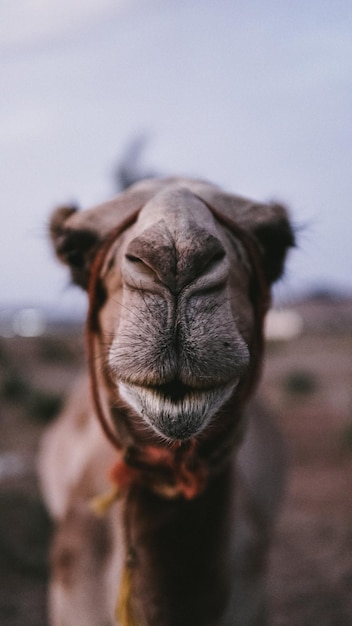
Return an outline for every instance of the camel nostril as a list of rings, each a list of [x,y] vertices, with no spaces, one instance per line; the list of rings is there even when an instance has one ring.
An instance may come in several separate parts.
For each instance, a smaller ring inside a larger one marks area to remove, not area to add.
[[[137,285],[139,280],[148,280],[144,286],[153,284],[158,277],[158,274],[148,261],[135,255],[130,254],[126,254],[125,258],[129,265],[130,263],[130,269],[128,272],[133,281],[137,281]],[[143,288],[143,284],[140,284],[140,288]]]
[[[133,255],[127,254],[126,253],[126,257],[127,261],[131,263],[139,269],[142,269],[142,271],[146,268],[151,271],[154,271],[147,262],[143,259]]]
[[[225,250],[219,250],[205,263],[204,267],[204,271],[208,271],[214,267],[215,265],[223,260],[225,256]]]
[[[128,254],[126,254],[126,259],[132,263],[136,264],[137,263],[144,263],[141,259],[135,256]]]

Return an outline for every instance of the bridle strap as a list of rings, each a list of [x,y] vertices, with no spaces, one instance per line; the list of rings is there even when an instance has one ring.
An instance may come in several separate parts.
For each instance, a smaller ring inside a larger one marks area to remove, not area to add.
[[[92,397],[98,419],[105,435],[110,442],[119,452],[123,447],[122,443],[115,434],[105,413],[99,389],[99,385],[97,365],[97,356],[95,348],[96,337],[100,329],[98,320],[100,309],[100,303],[97,294],[99,288],[102,289],[100,274],[108,253],[117,239],[128,227],[134,223],[141,209],[140,207],[134,213],[123,221],[115,228],[110,232],[101,245],[93,261],[88,288],[88,293],[89,305],[86,326],[86,338],[88,361],[88,365]]]

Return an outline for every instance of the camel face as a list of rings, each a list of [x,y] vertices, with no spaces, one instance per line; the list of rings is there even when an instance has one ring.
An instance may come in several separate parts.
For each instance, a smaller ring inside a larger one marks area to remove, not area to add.
[[[186,189],[173,189],[159,194],[143,207],[136,223],[117,243],[105,265],[106,269],[102,277],[107,293],[107,304],[101,315],[103,334],[109,341],[107,364],[109,369],[109,375],[123,400],[135,410],[139,416],[161,435],[170,439],[185,439],[196,435],[206,427],[213,416],[231,396],[249,364],[248,337],[251,331],[251,308],[248,298],[248,272],[234,241],[215,221],[207,206]]]
[[[91,395],[82,386],[46,437],[41,458],[41,475],[46,499],[59,524],[55,540],[50,606],[53,623],[97,625],[117,622],[112,615],[117,585],[120,589],[117,610],[119,624],[247,625],[259,624],[266,620],[264,575],[270,532],[281,493],[284,464],[283,446],[265,411],[249,409],[243,419],[244,404],[255,389],[263,351],[263,319],[269,303],[270,284],[281,276],[287,249],[294,244],[293,232],[284,206],[260,203],[229,194],[206,182],[190,179],[164,179],[139,182],[111,201],[81,213],[71,206],[55,210],[49,228],[58,258],[69,266],[73,280],[88,291],[87,346]],[[111,462],[112,491],[97,500],[100,512],[119,495],[121,499],[105,522],[96,519],[87,501],[106,487],[105,471]],[[243,427],[247,426],[246,438],[242,439]]]
[[[250,348],[254,322],[253,302],[250,295],[252,267],[245,249],[235,235],[214,217],[211,207],[216,206],[240,223],[241,227],[258,238],[258,253],[262,254],[263,271],[268,277],[268,284],[280,274],[287,247],[294,242],[284,209],[270,205],[257,205],[241,198],[224,194],[211,185],[187,179],[141,182],[120,196],[119,204],[109,203],[79,214],[60,209],[53,217],[51,231],[59,257],[70,265],[74,280],[83,286],[88,285],[90,264],[96,250],[107,235],[119,222],[117,209],[125,211],[125,217],[137,212],[137,219],[126,228],[111,245],[101,268],[99,278],[105,301],[98,314],[104,369],[117,402],[122,400],[142,424],[168,440],[182,440],[194,437],[221,418],[221,408],[233,397],[240,382],[245,379],[251,361]]]

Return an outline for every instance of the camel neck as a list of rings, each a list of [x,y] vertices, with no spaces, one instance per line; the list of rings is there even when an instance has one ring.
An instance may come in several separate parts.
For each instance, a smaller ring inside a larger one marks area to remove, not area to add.
[[[235,488],[233,462],[229,462],[223,470],[210,480],[205,491],[198,497],[188,501],[183,498],[166,500],[137,485],[130,488],[125,497],[123,505],[126,563],[130,569],[132,584],[131,601],[138,618],[138,623],[147,626],[192,626],[199,624],[206,626],[221,625],[229,602],[231,579],[231,538]]]

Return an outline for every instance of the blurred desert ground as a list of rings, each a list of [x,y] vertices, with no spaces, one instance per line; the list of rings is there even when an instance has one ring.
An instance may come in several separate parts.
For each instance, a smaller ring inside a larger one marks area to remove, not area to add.
[[[303,319],[302,332],[289,340],[278,337],[269,341],[261,391],[277,415],[280,427],[288,443],[291,466],[287,490],[272,549],[268,583],[272,626],[348,626],[352,621],[352,300],[321,293],[295,303],[289,308]],[[36,337],[25,337],[27,326],[19,326],[17,313],[17,335],[8,331],[12,321],[8,319],[7,336],[0,339],[1,440],[0,446],[0,626],[46,626],[46,588],[48,572],[48,548],[52,527],[41,500],[36,475],[36,452],[43,429],[54,418],[77,373],[84,368],[83,324],[50,320],[44,333]]]

